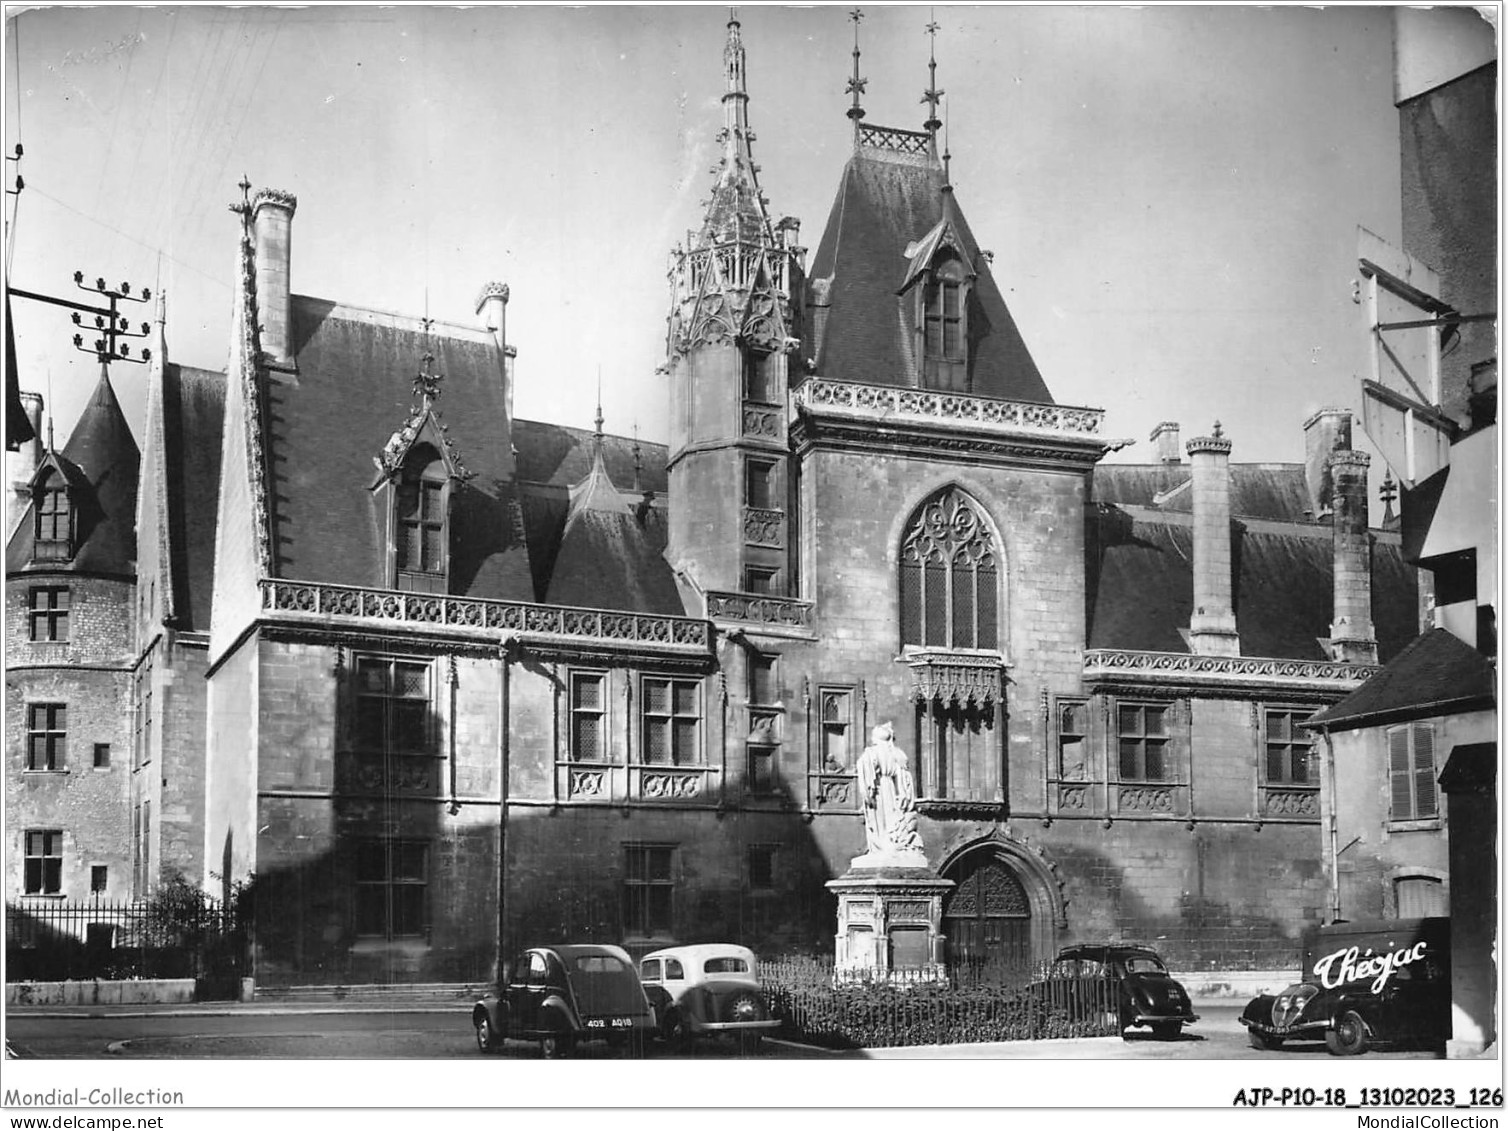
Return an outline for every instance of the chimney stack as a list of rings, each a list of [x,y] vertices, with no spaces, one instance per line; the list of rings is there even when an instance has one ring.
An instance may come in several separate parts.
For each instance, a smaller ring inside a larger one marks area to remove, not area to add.
[[[1189,632],[1190,650],[1197,655],[1240,656],[1240,645],[1233,608],[1229,467],[1230,441],[1222,437],[1218,420],[1212,436],[1191,439],[1186,446],[1192,463],[1192,481],[1194,601]]]
[[[292,351],[290,271],[291,249],[291,223],[297,202],[291,193],[275,189],[261,189],[252,200],[254,251],[256,269],[257,313],[260,330],[260,348],[266,362],[276,368],[291,369],[295,366]]]
[[[503,283],[494,281],[484,285],[477,298],[475,309],[484,326],[492,333],[500,349],[506,345],[506,310],[510,295],[509,287]]]
[[[6,539],[13,534],[30,502],[30,487],[43,456],[43,436],[42,419],[43,399],[39,393],[23,391],[18,395],[34,436],[13,453],[7,453],[9,488],[6,497]]]
[[[1350,663],[1376,664],[1378,657],[1371,607],[1371,540],[1368,530],[1367,472],[1370,460],[1366,453],[1352,450],[1334,452],[1329,461],[1329,473],[1332,486],[1334,563],[1334,615],[1331,627],[1331,651],[1334,659]]]
[[[1304,423],[1305,441],[1305,478],[1310,501],[1310,511],[1315,522],[1330,518],[1332,511],[1332,492],[1329,459],[1333,452],[1350,450],[1352,419],[1349,410],[1332,407],[1319,410]]]
[[[1180,446],[1180,424],[1174,421],[1163,421],[1154,428],[1149,438],[1156,446],[1156,461],[1163,464],[1180,464],[1182,457]]]

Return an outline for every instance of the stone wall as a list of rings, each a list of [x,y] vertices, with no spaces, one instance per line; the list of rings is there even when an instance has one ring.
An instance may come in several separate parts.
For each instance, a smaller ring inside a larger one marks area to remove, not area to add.
[[[257,922],[256,977],[260,985],[485,982],[493,977],[497,948],[498,904],[499,667],[496,661],[438,655],[432,647],[396,651],[390,642],[366,650],[284,640],[263,640],[258,655],[257,831],[254,894]],[[395,656],[429,662],[431,757],[419,759],[388,794],[355,759],[355,664],[362,655]],[[358,890],[385,866],[379,846],[396,842],[422,846],[423,931],[370,932],[358,913]]]
[[[22,894],[26,830],[62,831],[62,895],[81,900],[91,893],[92,867],[106,868],[104,897],[117,900],[130,897],[132,857],[129,794],[131,735],[129,684],[131,601],[134,587],[130,582],[56,573],[16,577],[6,586],[5,827],[5,890],[8,899]],[[55,772],[27,771],[28,705],[46,703],[66,706],[64,759]],[[67,585],[71,593],[67,642],[31,642],[26,611],[32,584]],[[105,764],[96,768],[96,746],[108,748],[99,755]]]
[[[180,875],[195,883],[208,874],[210,892],[219,893],[222,859],[205,860],[205,794],[207,759],[207,641],[188,641],[169,633],[159,654],[164,662],[156,669],[159,682],[153,698],[158,710],[158,740],[159,774],[153,779],[158,791],[155,807],[157,836],[154,858],[159,864],[159,877]]]

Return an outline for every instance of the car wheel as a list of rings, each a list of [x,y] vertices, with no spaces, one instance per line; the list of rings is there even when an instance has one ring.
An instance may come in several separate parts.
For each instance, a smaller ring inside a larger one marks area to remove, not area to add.
[[[1153,1023],[1151,1027],[1154,1035],[1160,1040],[1176,1040],[1180,1036],[1183,1022],[1173,1021],[1171,1022],[1161,1022]]]
[[[759,1004],[758,999],[755,995],[748,993],[740,993],[731,1000],[727,1008],[728,1015],[730,1020],[741,1020],[753,1018],[757,1018],[759,1014]]]
[[[1370,1043],[1365,1023],[1356,1011],[1346,1011],[1336,1018],[1333,1027],[1325,1032],[1326,1045],[1331,1054],[1339,1056],[1359,1055],[1367,1051]]]
[[[486,1054],[495,1050],[498,1044],[497,1037],[490,1020],[486,1015],[482,1014],[475,1021],[475,1036],[478,1049],[481,1053]]]
[[[660,1020],[658,1031],[658,1037],[667,1044],[675,1044],[683,1038],[684,1031],[681,1025],[679,1011],[671,1007]]]
[[[1283,1043],[1283,1038],[1269,1036],[1252,1029],[1248,1029],[1249,1044],[1254,1048],[1269,1050],[1279,1049]]]
[[[546,1059],[562,1059],[570,1056],[574,1047],[574,1039],[568,1034],[552,1034],[541,1038],[540,1043],[542,1054]]]

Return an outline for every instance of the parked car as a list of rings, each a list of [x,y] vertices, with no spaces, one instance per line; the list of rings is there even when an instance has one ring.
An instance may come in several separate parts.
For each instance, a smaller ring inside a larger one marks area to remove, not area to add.
[[[1050,1010],[1065,1012],[1076,1018],[1100,1015],[1123,1036],[1128,1028],[1145,1025],[1161,1039],[1177,1039],[1184,1025],[1198,1020],[1184,987],[1171,976],[1156,951],[1148,947],[1122,943],[1079,944],[1060,950],[1045,979],[1031,986],[1033,995]]]
[[[567,1056],[580,1041],[604,1040],[619,1045],[645,1041],[655,1030],[655,1018],[628,953],[612,945],[570,945],[529,949],[505,967],[500,992],[476,1003],[471,1014],[479,1051],[490,1052],[506,1039],[537,1040],[545,1057]]]
[[[671,1042],[701,1035],[716,1035],[736,1039],[742,1052],[749,1054],[757,1050],[763,1034],[780,1026],[756,977],[756,958],[749,948],[731,944],[704,944],[661,949],[642,957],[638,973],[659,1020],[659,1036]]]
[[[1451,1036],[1451,1008],[1448,918],[1341,923],[1319,928],[1306,947],[1303,980],[1276,994],[1261,994],[1249,1002],[1240,1018],[1254,1047],[1276,1049],[1289,1042],[1323,1040],[1332,1055],[1358,1055],[1379,1044],[1440,1044]]]

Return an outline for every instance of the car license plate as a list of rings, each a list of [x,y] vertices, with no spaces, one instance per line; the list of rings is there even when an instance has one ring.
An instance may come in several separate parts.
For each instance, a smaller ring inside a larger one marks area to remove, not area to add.
[[[586,1021],[586,1028],[631,1028],[634,1020],[628,1017],[615,1017],[613,1018],[593,1018]]]

